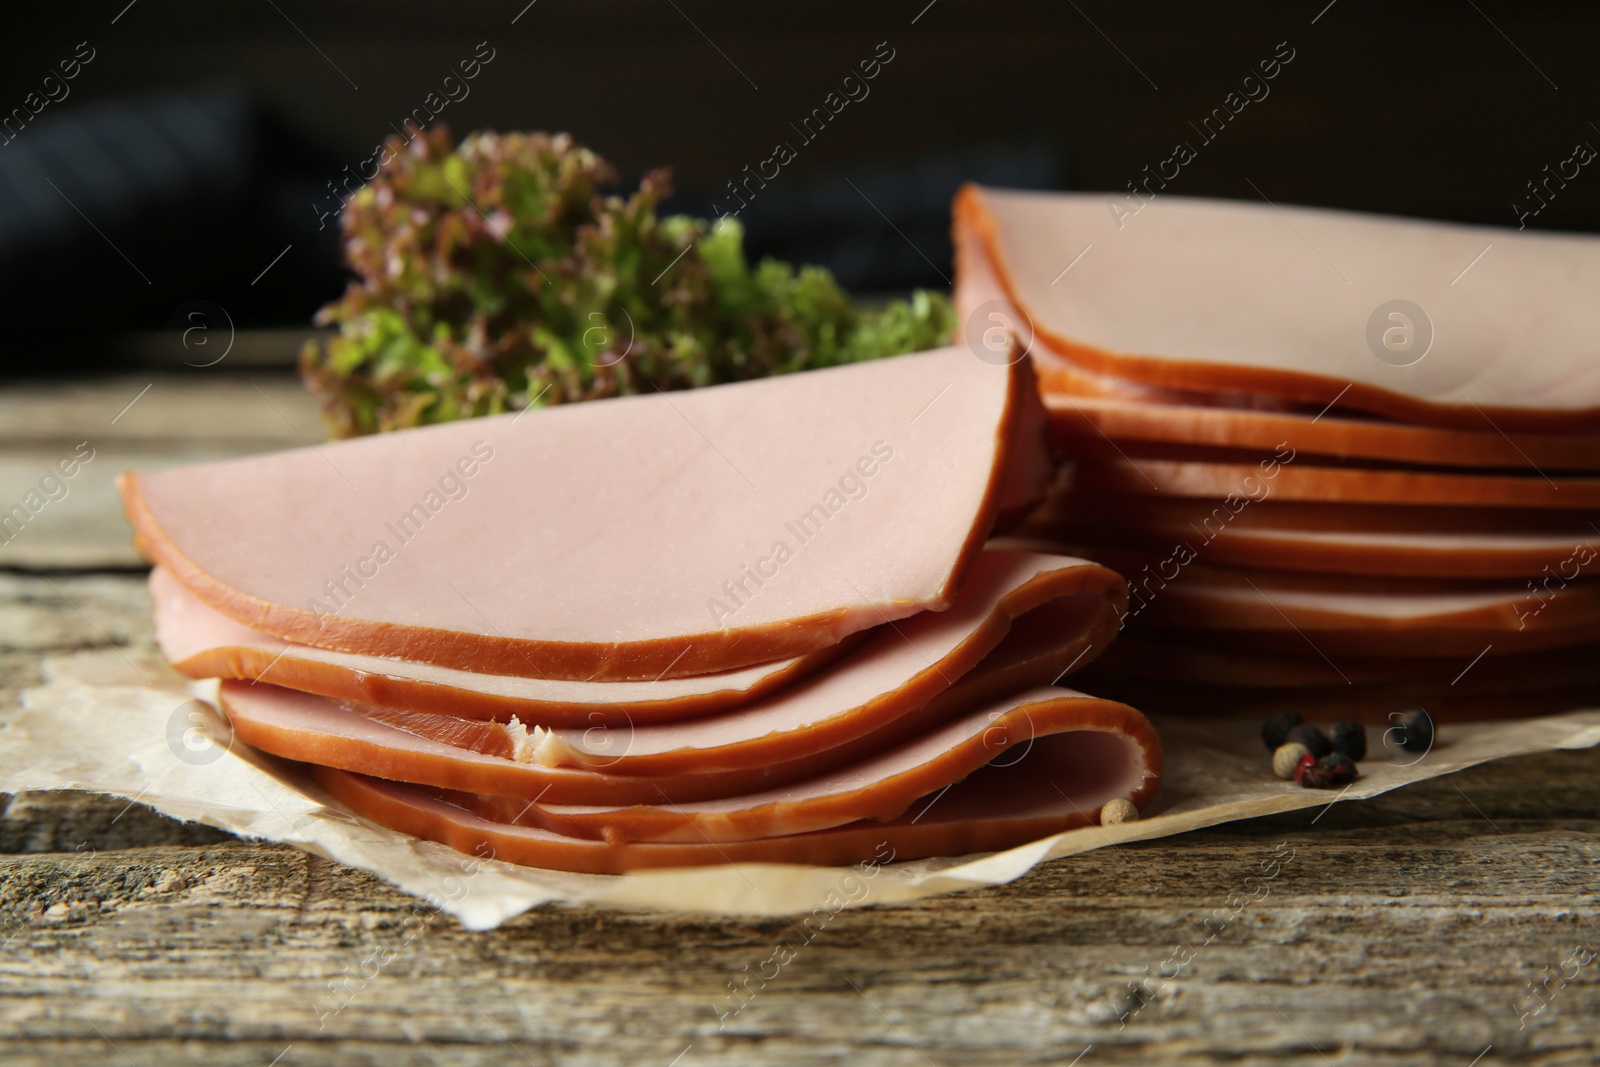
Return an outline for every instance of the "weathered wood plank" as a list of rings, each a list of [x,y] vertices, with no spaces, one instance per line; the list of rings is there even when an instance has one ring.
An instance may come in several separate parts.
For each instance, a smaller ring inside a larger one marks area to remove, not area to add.
[[[683,1062],[1027,1063],[1066,1060],[1092,1043],[1094,1062],[1320,1062],[1323,1054],[1356,1062],[1467,1062],[1492,1042],[1485,1064],[1537,1049],[1584,1063],[1598,1051],[1592,1023],[1600,989],[1586,972],[1522,1029],[1512,1003],[1578,944],[1593,944],[1600,815],[1544,819],[1526,806],[1526,779],[1585,779],[1593,766],[1582,752],[1516,760],[1315,817],[1304,812],[1053,863],[1011,887],[831,917],[809,942],[790,923],[623,915],[546,907],[490,934],[467,934],[371,878],[277,846],[164,844],[112,853],[91,833],[69,851],[8,857],[0,865],[6,900],[29,899],[31,908],[9,914],[0,1027],[39,1042],[21,1062],[104,1062],[95,1026],[135,1063],[171,1055],[174,1019],[207,1062],[263,1062],[293,1043],[292,1063],[365,1062],[404,1054],[411,1041],[426,1041],[433,1062],[517,1062],[506,1038],[535,1062],[666,1062],[692,1044]],[[1224,904],[1282,841],[1295,851],[1264,894],[1232,915]],[[740,1011],[726,984],[762,967],[781,943],[796,953],[764,986],[752,980]],[[1127,985],[1173,960],[1180,945],[1195,955],[1142,1006]],[[1496,813],[1497,831],[1472,805]]]
[[[0,532],[0,568],[134,567],[139,565],[113,484],[123,470],[158,468],[321,442],[323,435],[315,405],[295,379],[280,373],[251,378],[207,376],[197,373],[186,376],[165,375],[59,386],[12,386],[0,393],[0,521],[17,504],[26,509]]]
[[[0,450],[44,444],[74,444],[87,438],[95,442],[148,445],[159,441],[256,441],[259,448],[292,446],[324,439],[314,403],[295,377],[280,371],[246,375],[197,370],[187,374],[155,373],[137,376],[8,384],[0,394]]]

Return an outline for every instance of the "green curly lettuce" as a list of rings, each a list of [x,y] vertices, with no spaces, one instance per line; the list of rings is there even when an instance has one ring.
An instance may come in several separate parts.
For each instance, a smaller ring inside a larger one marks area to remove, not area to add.
[[[626,197],[602,193],[617,180],[610,164],[564,135],[474,133],[453,149],[447,128],[440,125],[410,141],[391,137],[379,175],[349,199],[341,217],[347,264],[357,277],[339,300],[321,309],[316,322],[339,327],[336,334],[308,342],[301,354],[302,377],[321,401],[329,432],[342,437],[609,396],[694,387],[879,358],[946,344],[956,321],[948,300],[929,291],[877,307],[859,308],[825,269],[764,260],[752,270],[744,256],[741,225],[731,218],[711,224],[684,216],[658,217],[656,207],[671,192],[667,171],[653,171]]]

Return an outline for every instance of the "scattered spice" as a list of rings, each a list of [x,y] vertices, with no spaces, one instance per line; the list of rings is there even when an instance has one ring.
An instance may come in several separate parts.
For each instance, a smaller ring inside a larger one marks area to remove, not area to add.
[[[1287,742],[1276,749],[1273,754],[1273,771],[1281,779],[1290,779],[1294,777],[1295,771],[1303,757],[1315,760],[1304,745],[1297,742]]]
[[[1285,741],[1303,744],[1311,754],[1319,759],[1333,751],[1333,747],[1325,733],[1314,724],[1302,722],[1287,733]]]
[[[1362,724],[1351,721],[1340,721],[1331,728],[1331,742],[1333,750],[1346,756],[1352,761],[1358,762],[1367,756],[1367,740],[1365,728]]]
[[[1327,789],[1347,784],[1360,776],[1355,763],[1367,755],[1366,731],[1361,724],[1346,720],[1334,724],[1330,735],[1291,711],[1273,715],[1262,727],[1263,741],[1281,739],[1272,752],[1273,774],[1282,779],[1291,779],[1304,788]],[[1420,708],[1399,719],[1398,741],[1403,748],[1424,736],[1432,743],[1432,722]]]
[[[1263,726],[1261,734],[1264,743],[1269,752],[1275,752],[1287,741],[1289,732],[1305,720],[1296,712],[1281,712],[1270,717]]]
[[[1425,753],[1431,749],[1435,738],[1435,725],[1431,717],[1424,709],[1416,708],[1400,714],[1395,721],[1396,725],[1391,729],[1397,745],[1406,752]]]
[[[1140,817],[1140,813],[1132,802],[1124,798],[1117,798],[1108,802],[1102,807],[1100,821],[1103,826],[1109,826],[1127,822],[1137,821]]]
[[[1346,755],[1339,752],[1335,752],[1323,758],[1320,765],[1328,771],[1331,776],[1330,785],[1343,785],[1355,780],[1358,775],[1358,771],[1355,762]]]
[[[1305,788],[1326,788],[1331,782],[1331,772],[1324,768],[1316,757],[1307,752],[1296,765],[1294,775],[1295,782]]]

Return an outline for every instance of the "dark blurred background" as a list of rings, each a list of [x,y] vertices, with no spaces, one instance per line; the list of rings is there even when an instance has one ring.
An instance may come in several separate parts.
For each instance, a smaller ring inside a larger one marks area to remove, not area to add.
[[[477,51],[494,56],[438,116],[458,137],[477,128],[566,130],[610,159],[629,181],[661,164],[676,171],[674,209],[708,217],[731,204],[725,187],[787,140],[799,153],[742,214],[754,253],[828,265],[856,293],[881,293],[948,284],[948,200],[959,182],[1122,192],[1185,140],[1200,148],[1167,192],[1333,206],[1512,226],[1537,203],[1527,189],[1585,144],[1600,147],[1595,5],[1484,0],[1397,5],[1360,0],[1223,4],[918,0],[747,4],[713,0],[500,0],[455,4],[379,0],[97,0],[7,9],[0,55],[0,283],[5,332],[0,371],[27,376],[196,360],[176,339],[199,308],[207,325],[238,331],[229,366],[285,362],[316,309],[344,285],[328,186],[372,155],[372,149]],[[1525,223],[1532,229],[1600,229],[1600,162],[1585,167]],[[1205,145],[1193,128],[1283,43],[1294,57],[1216,139]],[[885,42],[893,55],[867,89],[807,142],[795,127]]]

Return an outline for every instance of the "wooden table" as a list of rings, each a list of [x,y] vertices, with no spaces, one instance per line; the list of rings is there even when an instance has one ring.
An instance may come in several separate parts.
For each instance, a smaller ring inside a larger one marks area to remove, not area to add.
[[[111,799],[78,793],[10,797],[0,823],[0,1060],[13,1064],[625,1064],[629,1067],[788,1064],[1137,1064],[1594,1063],[1600,1056],[1600,793],[1593,784],[1600,755],[1583,751],[1504,761],[1362,803],[1253,821],[1056,861],[1006,888],[839,914],[766,984],[735,1000],[729,987],[800,936],[785,920],[740,921],[545,907],[484,935],[424,914],[385,883],[283,846],[251,844]],[[88,439],[97,452],[70,489],[0,552],[0,704],[7,716],[49,652],[152,642],[142,575],[109,491],[120,468],[297,445],[319,437],[314,409],[290,379],[193,376],[15,388],[0,391],[0,506],[8,505],[58,457]],[[1294,855],[1263,893],[1245,879],[1285,841]],[[1212,917],[1235,891],[1259,898],[1224,923]]]

